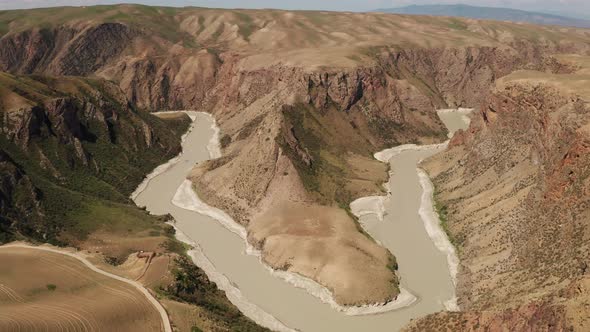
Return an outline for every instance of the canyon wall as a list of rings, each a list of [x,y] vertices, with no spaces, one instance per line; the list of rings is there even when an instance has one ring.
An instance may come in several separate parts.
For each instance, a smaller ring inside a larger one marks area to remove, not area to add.
[[[134,109],[117,86],[107,81],[72,77],[58,79],[41,76],[16,76],[0,73],[0,151],[3,169],[1,202],[2,216],[2,228],[7,232],[5,242],[15,236],[25,236],[40,240],[59,242],[65,231],[73,226],[63,212],[83,207],[88,195],[99,199],[128,204],[128,197],[147,172],[167,158],[180,152],[180,145],[177,140],[183,132],[181,127],[176,131],[148,114]],[[66,198],[73,194],[74,198]]]
[[[169,10],[136,6],[102,7],[98,14],[73,8],[79,20],[57,14],[50,23],[39,17],[39,25],[15,19],[6,24],[11,28],[0,38],[0,69],[16,74],[75,75],[99,77],[117,84],[131,104],[144,110],[189,109],[212,112],[221,127],[222,158],[198,166],[191,176],[198,194],[209,204],[223,209],[249,230],[249,241],[261,250],[264,261],[275,268],[286,269],[312,278],[330,289],[339,303],[350,305],[390,301],[398,293],[395,258],[365,235],[347,211],[349,203],[357,197],[381,193],[387,170],[371,157],[376,150],[404,143],[430,143],[444,141],[446,134],[434,108],[476,105],[487,97],[494,80],[520,68],[556,73],[573,71],[550,56],[560,52],[588,53],[588,31],[469,20],[430,19],[374,14],[322,13],[269,11]]]
[[[461,263],[457,289],[461,308],[467,313],[439,314],[420,320],[411,327],[416,330],[453,328],[464,330],[498,329],[555,331],[587,329],[587,309],[582,308],[590,295],[588,291],[589,223],[588,194],[589,186],[588,175],[590,136],[588,129],[590,105],[582,91],[567,89],[575,79],[567,76],[567,83],[555,84],[561,77],[553,75],[551,81],[501,81],[493,92],[473,115],[470,129],[454,137],[448,150],[426,161],[423,165],[432,177],[436,190],[435,198],[447,217],[446,227],[458,250]]]

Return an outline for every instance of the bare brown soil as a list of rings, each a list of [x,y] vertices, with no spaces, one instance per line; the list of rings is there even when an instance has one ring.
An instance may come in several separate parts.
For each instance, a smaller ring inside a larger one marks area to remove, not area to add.
[[[387,267],[393,258],[387,250],[377,245],[368,236],[361,234],[349,215],[341,209],[303,203],[278,204],[249,224],[249,241],[262,249],[263,259],[274,268],[298,273],[311,278],[328,287],[333,293],[336,301],[349,304],[368,303],[385,303],[395,298],[399,292],[396,278]],[[372,280],[368,283],[360,283],[359,280]]]
[[[131,286],[92,271],[76,259],[55,253],[23,248],[3,248],[0,252],[0,281],[0,331],[36,331],[40,330],[53,331],[83,331],[94,330],[117,331],[161,331],[161,318],[151,303],[146,300],[145,296]]]
[[[562,74],[568,69],[551,57],[554,53],[569,52],[588,53],[590,36],[586,30],[465,19],[377,14],[263,10],[225,10],[194,8],[184,9],[123,5],[85,8],[65,8],[0,13],[0,26],[5,30],[0,42],[0,69],[11,73],[30,74],[97,76],[116,83],[131,104],[147,109],[200,109],[214,114],[221,128],[224,145],[224,157],[196,170],[191,178],[204,201],[226,211],[241,224],[256,226],[256,216],[278,215],[272,207],[304,203],[328,209],[344,208],[357,196],[381,189],[370,180],[355,175],[356,160],[347,157],[349,152],[365,157],[380,149],[403,143],[444,141],[444,128],[433,111],[440,106],[472,106],[484,99],[496,79],[519,69]],[[321,258],[332,254],[331,262],[341,264],[337,271],[354,271],[339,255],[340,243],[332,241],[318,247]],[[369,303],[362,289],[340,302],[347,304]],[[314,267],[290,266],[313,278],[322,267],[316,259]],[[130,240],[124,251],[110,250],[120,258],[141,248]],[[374,243],[370,254],[369,264],[382,261],[380,248]],[[362,233],[346,232],[349,240],[345,250],[359,246],[356,240]],[[332,280],[321,279],[325,285],[335,290],[342,281],[337,277]],[[12,96],[6,100],[10,107],[23,107],[23,101]],[[97,248],[109,248],[109,240],[99,239],[91,245]],[[295,256],[297,245],[290,243],[276,250],[293,250],[288,256]],[[307,108],[308,119],[299,124],[292,115],[300,115]],[[289,230],[258,230],[262,234],[288,234]],[[380,279],[382,291],[393,275]],[[328,226],[339,221],[316,217]],[[298,257],[290,263],[309,262],[305,257]],[[359,286],[371,287],[366,280],[358,279]],[[355,225],[349,218],[348,230]],[[280,222],[287,227],[294,222]]]
[[[424,165],[430,174],[437,189],[436,199],[447,216],[446,227],[458,248],[461,264],[458,277],[459,302],[464,312],[437,314],[419,320],[410,326],[410,330],[521,331],[587,331],[590,327],[590,294],[588,269],[590,232],[588,203],[590,183],[588,177],[590,130],[590,94],[587,86],[590,63],[588,56],[563,55],[556,57],[577,67],[574,73],[553,74],[534,71],[518,71],[498,80],[493,93],[474,115],[471,128],[452,139],[449,150],[428,160]]]

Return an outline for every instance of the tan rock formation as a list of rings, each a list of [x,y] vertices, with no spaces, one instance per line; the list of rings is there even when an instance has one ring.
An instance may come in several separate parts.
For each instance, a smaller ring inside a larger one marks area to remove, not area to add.
[[[581,310],[581,303],[588,303],[588,262],[590,255],[588,244],[590,239],[588,211],[588,160],[590,111],[588,90],[580,88],[580,83],[587,79],[588,57],[560,57],[565,61],[573,59],[582,66],[575,74],[552,74],[517,72],[500,80],[494,92],[474,116],[469,130],[456,137],[447,151],[428,160],[424,165],[432,177],[437,190],[436,198],[448,215],[447,227],[459,250],[461,263],[458,288],[459,302],[466,313],[432,315],[414,324],[413,329],[422,330],[432,325],[442,330],[448,327],[464,330],[527,330],[552,331],[567,330],[584,331],[588,329],[588,309]]]
[[[143,6],[123,5],[90,9],[69,8],[47,15],[46,11],[30,11],[25,19],[17,12],[8,12],[0,18],[7,28],[0,41],[0,69],[18,74],[95,75],[117,83],[131,103],[146,109],[196,109],[213,112],[222,130],[223,158],[200,166],[192,176],[199,194],[210,204],[225,210],[250,230],[250,238],[262,247],[264,259],[273,266],[287,268],[318,280],[334,292],[340,304],[361,304],[391,299],[396,296],[395,275],[389,270],[390,254],[355,230],[354,221],[343,211],[354,198],[381,191],[380,184],[385,173],[367,175],[364,169],[378,169],[377,161],[370,161],[372,151],[406,142],[430,143],[446,139],[442,124],[432,110],[444,106],[473,106],[485,97],[494,80],[519,68],[557,73],[572,71],[549,56],[556,52],[588,52],[590,38],[586,30],[460,19],[401,16],[372,13],[345,13],[151,8]],[[303,204],[307,212],[328,213],[332,219],[311,215],[322,227],[300,224],[286,213]],[[342,272],[345,277],[330,277],[323,269]],[[366,283],[367,271],[372,271],[378,280]],[[353,267],[363,257],[365,269]],[[359,159],[370,165],[359,171]],[[294,240],[293,234],[307,234]],[[350,260],[339,257],[344,251]],[[149,131],[143,136],[149,141]]]

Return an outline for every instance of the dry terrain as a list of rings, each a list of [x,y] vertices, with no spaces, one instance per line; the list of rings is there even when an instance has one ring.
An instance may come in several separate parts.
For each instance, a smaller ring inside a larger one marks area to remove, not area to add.
[[[182,303],[201,313],[199,321],[183,330],[195,327],[210,327],[214,330],[227,330],[237,326],[255,331],[264,330],[242,315],[204,275],[203,271],[186,261],[184,246],[175,240],[173,228],[164,222],[171,221],[170,216],[152,216],[131,202],[128,196],[152,169],[180,152],[180,137],[186,130],[190,121],[187,116],[179,116],[158,118],[134,107],[115,84],[96,78],[43,76],[39,75],[13,75],[0,72],[0,244],[20,240],[36,243],[47,242],[62,246],[72,246],[91,253],[92,261],[103,269],[140,282],[172,304],[169,310],[173,326],[184,326],[174,305]],[[116,310],[108,314],[109,302],[105,301],[103,316],[117,315]],[[128,321],[120,322],[122,330],[133,323],[133,316]],[[191,278],[187,286],[183,278]]]
[[[589,195],[588,150],[590,146],[590,92],[587,88],[589,63],[589,56],[561,55],[559,59],[576,67],[576,72],[568,74],[551,74],[528,71],[519,71],[498,80],[493,93],[474,115],[470,129],[454,138],[449,149],[424,163],[437,189],[436,198],[445,218],[448,231],[458,248],[461,262],[458,287],[460,304],[465,313],[438,314],[419,321],[413,326],[413,330],[440,329],[480,330],[585,331],[590,328],[590,277],[588,268],[590,231],[588,203]]]
[[[145,117],[145,111],[172,109],[195,109],[212,112],[221,128],[222,158],[198,166],[191,175],[196,190],[205,202],[224,210],[249,230],[249,239],[261,250],[266,263],[310,277],[332,290],[338,302],[347,306],[393,300],[398,293],[394,256],[362,233],[346,210],[353,199],[380,192],[386,169],[371,157],[374,151],[404,143],[431,143],[446,140],[444,127],[434,112],[436,108],[479,106],[485,100],[469,133],[458,137],[447,154],[460,175],[463,167],[475,164],[479,185],[465,184],[469,177],[447,181],[430,169],[441,192],[440,200],[449,209],[449,231],[460,246],[465,264],[475,264],[459,285],[462,305],[485,308],[513,290],[498,291],[486,300],[487,283],[503,284],[503,270],[488,266],[487,260],[536,263],[531,257],[512,254],[512,249],[489,250],[494,259],[482,258],[478,250],[487,243],[473,240],[473,250],[463,242],[469,234],[459,232],[453,213],[461,209],[446,202],[463,193],[452,190],[461,185],[473,195],[500,182],[503,186],[473,206],[499,201],[502,194],[528,196],[531,184],[546,175],[548,187],[556,177],[548,175],[562,151],[551,145],[536,149],[537,168],[514,160],[494,167],[501,158],[533,150],[526,147],[559,139],[560,144],[584,131],[580,119],[569,115],[582,110],[577,102],[567,102],[571,110],[542,117],[545,101],[559,104],[574,97],[562,95],[563,87],[535,89],[513,82],[491,95],[490,90],[498,79],[519,70],[515,75],[545,75],[547,82],[572,75],[579,68],[555,54],[589,55],[590,31],[579,29],[454,18],[393,15],[374,13],[292,12],[275,10],[221,10],[194,8],[185,9],[124,5],[0,12],[0,68],[12,94],[3,93],[3,131],[12,150],[0,155],[0,166],[10,170],[9,202],[0,206],[11,213],[8,221],[0,219],[0,226],[16,237],[21,231],[43,240],[44,231],[54,239],[109,253],[110,261],[119,265],[132,251],[158,251],[159,243],[173,249],[165,226],[136,222],[147,217],[136,209],[122,214],[135,222],[118,225],[121,206],[108,201],[90,205],[80,198],[83,213],[66,213],[65,225],[57,213],[48,230],[35,218],[51,205],[23,199],[22,192],[39,194],[30,197],[56,197],[47,182],[104,198],[120,197],[118,204],[129,204],[125,199],[149,167],[178,152],[178,145],[168,141],[179,136],[182,121],[167,125],[178,130],[166,131],[166,124]],[[68,76],[92,77],[88,94],[72,105],[47,103],[73,93],[49,78]],[[530,107],[534,120],[512,111],[506,119],[506,133],[484,124],[503,115],[487,108],[489,103],[505,103],[513,110]],[[54,149],[39,142],[75,142],[78,138],[82,148],[57,155],[70,162],[58,164]],[[544,126],[555,123],[549,134],[524,135],[530,129],[518,127],[519,138],[514,136],[514,124]],[[520,242],[512,248],[528,253],[540,236],[530,227],[522,231],[531,242]],[[67,181],[72,170],[84,169],[94,175],[81,186]],[[574,267],[569,266],[545,283],[540,293],[554,289]],[[188,293],[179,281],[174,293],[184,301],[195,303],[200,297]],[[92,150],[94,138],[117,151],[118,162],[106,163],[114,150]],[[536,299],[535,282],[524,278],[518,289]],[[488,160],[480,164],[481,155],[463,165],[463,155],[482,150]],[[43,171],[20,165],[31,156]],[[73,225],[83,225],[81,241],[70,231]],[[497,179],[510,166],[523,171],[507,174],[504,182]],[[98,224],[86,222],[95,210],[102,216]],[[494,218],[492,211],[485,211],[475,223]],[[479,140],[483,143],[463,148],[461,141]],[[512,209],[519,201],[509,200],[503,211]],[[510,185],[513,174],[520,181],[515,189]],[[483,229],[496,231],[496,219]],[[465,227],[477,229],[466,215]],[[538,277],[549,275],[542,265]],[[123,239],[126,246],[122,251],[116,243]],[[95,109],[105,116],[94,120]],[[581,78],[575,90],[586,86]],[[32,98],[41,93],[52,98]],[[64,109],[77,110],[72,117]],[[565,180],[560,178],[556,185],[564,186]],[[584,151],[584,141],[575,148]],[[572,125],[560,127],[562,121]]]
[[[25,248],[1,248],[0,253],[0,264],[3,268],[0,272],[0,330],[5,331],[96,331],[100,330],[117,331],[163,331],[161,318],[158,312],[145,296],[132,286],[93,271],[74,258],[57,253]]]
[[[145,110],[196,109],[213,112],[221,128],[224,157],[195,170],[193,178],[197,190],[206,202],[223,209],[247,227],[268,264],[305,274],[331,289],[341,305],[374,303],[395,298],[397,290],[389,252],[353,229],[355,220],[342,211],[330,219],[308,216],[325,224],[321,227],[299,226],[305,234],[294,239],[287,226],[298,221],[284,216],[291,206],[305,204],[312,211],[348,210],[348,204],[357,197],[381,192],[379,182],[384,175],[360,176],[357,161],[365,158],[364,164],[377,164],[370,156],[378,149],[408,142],[435,142],[445,140],[444,127],[434,112],[435,108],[477,104],[496,79],[520,68],[558,73],[570,70],[551,56],[557,52],[588,53],[590,36],[588,30],[452,18],[390,15],[375,13],[292,12],[276,10],[224,10],[193,8],[184,9],[124,5],[0,12],[0,69],[15,74],[75,75],[100,77],[117,84],[132,105]],[[337,258],[343,251],[358,258],[350,260]],[[312,246],[316,257],[311,259],[303,248]],[[374,272],[373,283],[367,283],[368,270]],[[286,226],[263,228],[274,221]],[[270,210],[271,205],[285,207],[284,211]],[[314,247],[326,235],[331,240]],[[367,268],[352,267],[361,260]],[[346,225],[337,231],[328,225]],[[326,267],[335,273],[320,273]]]

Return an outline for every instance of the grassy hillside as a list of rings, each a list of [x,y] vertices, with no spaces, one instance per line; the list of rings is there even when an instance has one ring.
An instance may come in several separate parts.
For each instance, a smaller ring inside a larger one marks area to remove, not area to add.
[[[119,274],[126,270],[119,265],[129,260],[130,254],[141,251],[154,252],[158,258],[169,261],[154,282],[145,282],[164,302],[176,326],[230,331],[265,331],[239,312],[218,288],[185,255],[186,247],[174,238],[174,229],[164,222],[170,221],[170,216],[153,216],[137,206],[127,197],[151,170],[180,152],[180,137],[188,128],[190,120],[186,115],[160,118],[138,110],[129,104],[116,86],[104,80],[75,77],[15,76],[0,72],[0,194],[0,244],[16,240],[72,246],[95,253]]]
[[[103,227],[112,227],[115,221],[151,227],[144,217],[129,201],[128,196],[150,170],[180,151],[179,138],[187,127],[187,120],[168,123],[144,112],[135,110],[127,104],[116,87],[109,83],[99,80],[76,78],[20,77],[2,73],[0,77],[0,125],[3,133],[0,137],[0,149],[19,170],[22,176],[26,176],[34,186],[39,203],[38,213],[29,213],[25,211],[12,217],[12,232],[14,236],[23,236],[56,243],[68,243],[82,241],[91,233]],[[13,210],[18,207],[8,204],[7,208]]]

